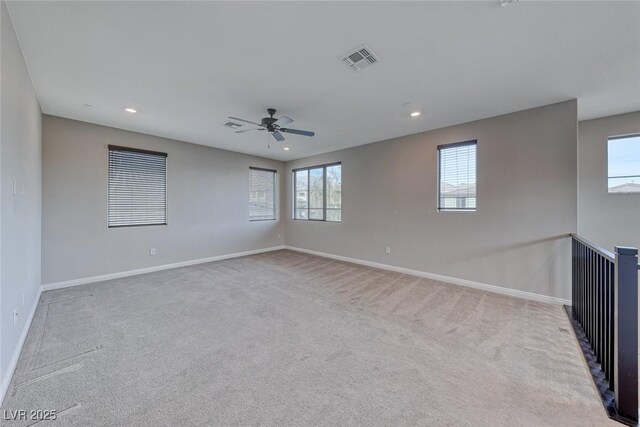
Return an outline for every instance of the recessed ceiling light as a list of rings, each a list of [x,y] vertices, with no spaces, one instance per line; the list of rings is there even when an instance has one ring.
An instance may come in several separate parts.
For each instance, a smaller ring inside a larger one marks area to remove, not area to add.
[[[411,112],[410,115],[412,117],[417,117],[421,115],[421,112],[417,111],[413,111],[415,112]]]
[[[130,113],[137,113],[137,110],[132,108],[125,108],[125,112],[126,111]]]
[[[83,104],[85,108],[86,107],[93,107],[93,105],[89,104]]]
[[[284,147],[282,148],[286,151],[289,151],[290,149],[290,147]]]

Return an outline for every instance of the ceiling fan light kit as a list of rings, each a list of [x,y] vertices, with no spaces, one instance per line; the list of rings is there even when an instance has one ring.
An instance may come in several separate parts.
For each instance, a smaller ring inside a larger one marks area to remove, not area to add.
[[[238,130],[234,133],[241,133],[253,131],[267,131],[276,141],[281,142],[285,141],[285,136],[281,133],[286,133],[310,137],[314,136],[315,132],[311,131],[287,128],[283,127],[293,122],[292,118],[285,116],[283,116],[278,119],[274,117],[276,110],[270,107],[267,111],[269,117],[262,118],[260,123],[254,122],[252,121],[230,116],[227,118],[237,121],[254,125],[255,127],[247,129]]]

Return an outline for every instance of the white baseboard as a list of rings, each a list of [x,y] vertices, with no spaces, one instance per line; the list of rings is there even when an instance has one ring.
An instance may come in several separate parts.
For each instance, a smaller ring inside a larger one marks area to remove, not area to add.
[[[25,341],[38,305],[40,300],[42,290],[40,287],[37,292],[35,300],[29,313],[20,336],[19,337],[11,359],[6,371],[2,377],[2,381],[0,384],[0,406],[2,405],[10,384],[11,380],[13,376]]]
[[[99,282],[143,274],[176,268],[211,262],[240,257],[278,250],[285,249],[285,246],[272,247],[235,253],[220,255],[206,258],[191,260],[168,264],[132,270],[101,275],[82,278],[41,285],[42,292],[46,291]]]
[[[539,302],[563,305],[571,305],[571,301],[565,299],[544,295],[518,290],[457,278],[416,270],[385,264],[353,258],[321,252],[289,246],[284,247],[290,250],[333,259],[371,267],[415,276],[448,283],[477,289],[490,292]]]

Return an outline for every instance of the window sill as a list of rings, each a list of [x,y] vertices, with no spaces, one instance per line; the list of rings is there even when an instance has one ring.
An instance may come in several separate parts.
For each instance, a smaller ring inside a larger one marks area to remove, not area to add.
[[[150,227],[161,226],[165,226],[169,225],[166,223],[162,223],[164,224],[142,224],[126,225],[108,226],[109,229],[122,228],[141,227]]]
[[[322,220],[310,219],[306,219],[292,218],[292,220],[297,221],[307,222],[326,223],[340,223],[343,221],[332,221]]]

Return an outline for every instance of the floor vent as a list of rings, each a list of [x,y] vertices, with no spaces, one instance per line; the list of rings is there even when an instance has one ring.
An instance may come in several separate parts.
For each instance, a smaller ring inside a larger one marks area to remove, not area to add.
[[[356,72],[375,64],[379,62],[378,58],[371,49],[364,45],[363,45],[349,53],[342,58],[342,61],[354,71]]]

